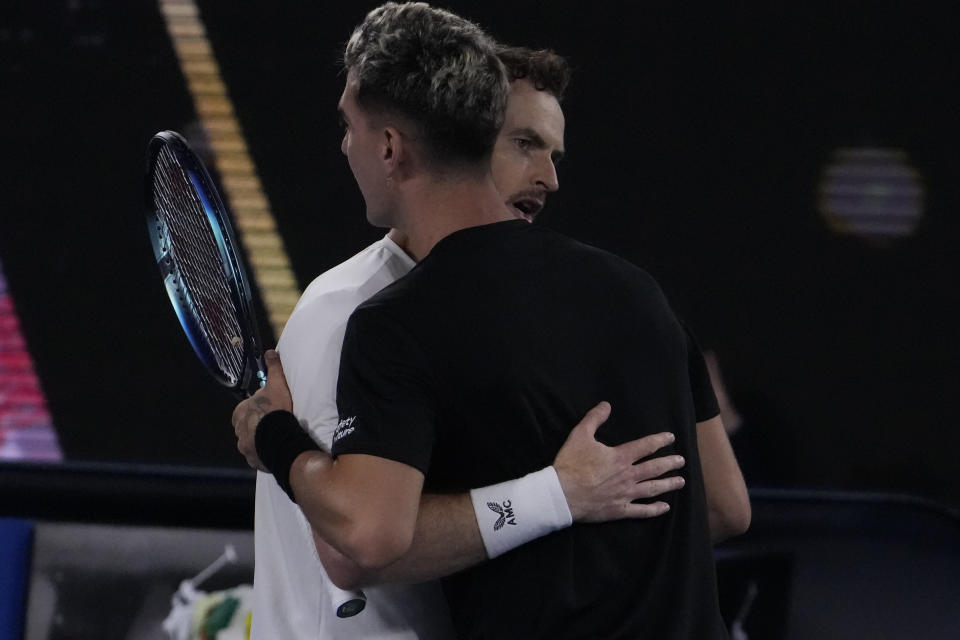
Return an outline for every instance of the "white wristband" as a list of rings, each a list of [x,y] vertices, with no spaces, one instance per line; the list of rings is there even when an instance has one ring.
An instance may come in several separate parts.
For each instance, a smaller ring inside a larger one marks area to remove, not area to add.
[[[520,478],[470,491],[478,526],[489,558],[494,558],[532,540],[572,524],[572,517],[555,469],[551,466]]]

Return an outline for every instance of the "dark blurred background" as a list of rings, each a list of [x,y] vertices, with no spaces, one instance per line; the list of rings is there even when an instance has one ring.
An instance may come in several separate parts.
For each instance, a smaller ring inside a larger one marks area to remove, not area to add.
[[[653,273],[705,348],[714,352],[749,439],[750,484],[896,491],[960,504],[957,452],[960,436],[952,420],[960,379],[958,258],[960,29],[955,2],[720,3],[694,9],[672,3],[444,2],[508,42],[553,48],[570,58],[576,73],[565,102],[568,154],[560,169],[561,191],[551,198],[541,223],[622,256]],[[196,115],[156,2],[123,0],[3,1],[0,5],[0,163],[0,260],[66,461],[242,468],[229,420],[234,400],[205,376],[181,334],[154,267],[142,212],[144,150],[154,131],[195,127]],[[364,221],[362,202],[340,150],[335,105],[343,84],[337,58],[351,29],[375,3],[225,2],[199,1],[202,19],[301,286],[382,235]],[[831,228],[821,196],[838,149],[893,149],[921,191],[908,233],[868,237]]]
[[[752,495],[752,530],[716,550],[721,607],[735,638],[956,638],[960,628],[955,606],[960,566],[960,432],[951,421],[960,385],[958,262],[960,139],[960,6],[953,2],[714,3],[694,9],[677,3],[459,0],[442,4],[477,21],[503,42],[555,49],[569,58],[576,72],[565,102],[567,156],[560,168],[560,186],[539,222],[617,254],[652,272],[707,352]],[[157,638],[178,581],[200,572],[228,542],[241,548],[241,563],[219,578],[224,585],[252,578],[253,476],[236,451],[230,416],[235,400],[202,371],[177,323],[155,266],[143,214],[144,149],[155,131],[174,128],[198,140],[200,122],[159,7],[170,0],[0,0],[0,393],[0,639]],[[335,110],[343,81],[337,58],[352,28],[376,2],[326,3],[197,0],[200,17],[300,286],[383,235],[366,224],[362,200],[339,148],[341,134]]]

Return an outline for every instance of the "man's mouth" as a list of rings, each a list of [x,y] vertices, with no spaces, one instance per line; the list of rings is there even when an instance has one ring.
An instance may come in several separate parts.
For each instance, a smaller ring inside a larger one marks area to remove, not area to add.
[[[529,196],[525,196],[514,199],[511,199],[508,203],[511,207],[518,218],[523,219],[529,222],[533,222],[535,218],[544,207],[544,199]]]

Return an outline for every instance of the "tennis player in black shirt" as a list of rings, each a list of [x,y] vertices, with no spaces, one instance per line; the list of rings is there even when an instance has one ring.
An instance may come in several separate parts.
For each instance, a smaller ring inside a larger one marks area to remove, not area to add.
[[[577,418],[600,400],[610,400],[614,411],[596,437],[610,446],[663,430],[676,434],[675,450],[687,457],[687,488],[666,498],[671,510],[660,518],[571,526],[447,579],[445,587],[459,635],[465,638],[723,638],[711,552],[711,525],[739,531],[749,520],[749,503],[723,431],[701,354],[650,276],[616,257],[516,219],[497,193],[489,174],[490,153],[503,115],[507,82],[490,42],[473,24],[421,5],[387,5],[373,11],[353,35],[346,50],[347,80],[340,107],[348,128],[342,146],[365,200],[370,222],[402,230],[418,267],[356,310],[347,328],[339,381],[340,431],[335,435],[334,460],[301,450],[294,434],[276,426],[258,431],[257,453],[280,470],[316,532],[362,568],[388,566],[410,548],[421,491],[457,491],[510,479],[550,464]],[[491,520],[478,523],[492,546],[533,511],[506,496],[485,496]],[[719,454],[700,459],[699,446]],[[727,478],[721,483],[704,483],[704,476]]]

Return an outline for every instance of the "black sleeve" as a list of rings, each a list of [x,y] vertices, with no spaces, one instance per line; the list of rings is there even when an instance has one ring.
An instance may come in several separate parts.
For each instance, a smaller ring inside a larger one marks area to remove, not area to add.
[[[339,423],[333,438],[332,452],[334,456],[357,453],[373,455],[405,463],[426,473],[432,453],[436,411],[435,395],[424,355],[417,341],[403,326],[375,307],[361,307],[349,318],[341,356],[337,392]]]
[[[696,421],[701,422],[714,418],[720,413],[717,399],[713,389],[704,357],[700,348],[693,334],[685,324],[681,323],[686,335],[688,359],[688,369],[695,407]]]

